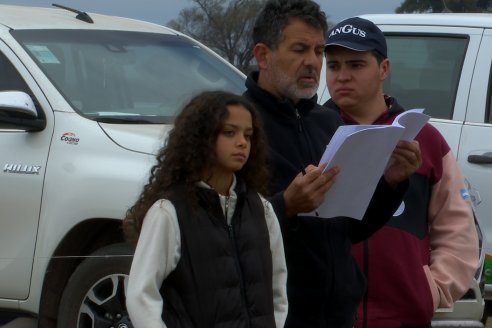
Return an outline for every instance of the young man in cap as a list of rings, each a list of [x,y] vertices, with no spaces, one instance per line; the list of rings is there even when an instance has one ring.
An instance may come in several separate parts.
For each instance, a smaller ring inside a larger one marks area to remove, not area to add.
[[[323,200],[325,192],[329,189],[337,172],[335,167],[322,175],[321,168],[316,167],[334,132],[342,122],[338,115],[317,104],[316,94],[322,65],[327,27],[326,16],[313,0],[271,0],[266,3],[255,23],[253,39],[255,56],[259,69],[248,76],[245,96],[253,102],[263,118],[268,144],[273,178],[271,184],[271,201],[281,225],[288,271],[287,291],[289,304],[289,311],[285,327],[334,328],[352,328],[356,308],[364,291],[365,281],[350,253],[352,243],[366,238],[386,222],[399,205],[408,178],[421,163],[417,142],[402,143],[395,152],[396,165],[387,170],[362,221],[346,218],[300,217],[298,213],[314,211]]]
[[[429,327],[434,311],[439,307],[449,307],[467,291],[478,265],[478,240],[471,208],[464,181],[454,156],[441,134],[431,125],[427,123],[416,138],[421,148],[423,163],[410,178],[410,186],[399,208],[385,226],[368,239],[353,246],[353,254],[368,279],[367,291],[357,311],[355,327],[374,328]],[[388,77],[390,65],[387,55],[387,47],[385,37],[379,28],[369,20],[356,17],[342,21],[329,31],[325,51],[327,67],[326,77],[331,99],[324,105],[339,113],[346,124],[391,124],[395,117],[404,110],[394,98],[383,93],[383,82]]]

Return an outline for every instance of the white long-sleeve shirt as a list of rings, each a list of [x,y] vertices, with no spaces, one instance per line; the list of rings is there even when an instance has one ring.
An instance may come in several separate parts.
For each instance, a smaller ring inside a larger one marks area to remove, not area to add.
[[[139,328],[162,328],[167,327],[162,320],[163,300],[159,291],[164,280],[176,267],[180,259],[181,249],[180,230],[175,209],[170,200],[162,199],[154,203],[148,211],[145,217],[131,267],[126,294],[127,308],[134,327]],[[279,223],[271,205],[267,200],[260,196],[264,206],[265,218],[269,232],[271,254],[272,252],[272,280],[275,322],[277,327],[283,327],[286,319],[288,307],[286,289],[287,271],[282,238]],[[227,219],[230,223],[237,201],[237,196],[234,191],[235,179],[229,191]],[[219,195],[221,207],[225,211],[226,196]],[[201,186],[210,187],[202,182]]]

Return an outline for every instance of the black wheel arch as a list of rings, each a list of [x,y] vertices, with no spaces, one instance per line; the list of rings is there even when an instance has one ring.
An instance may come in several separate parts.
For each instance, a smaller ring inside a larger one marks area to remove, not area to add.
[[[53,255],[47,267],[44,279],[40,302],[38,322],[38,327],[49,328],[55,328],[57,323],[57,318],[58,310],[63,291],[70,277],[83,260],[88,256],[94,253],[101,254],[107,251],[111,245],[120,244],[124,244],[123,249],[132,254],[135,246],[125,243],[121,229],[121,219],[89,219],[78,224],[71,229],[60,242]]]

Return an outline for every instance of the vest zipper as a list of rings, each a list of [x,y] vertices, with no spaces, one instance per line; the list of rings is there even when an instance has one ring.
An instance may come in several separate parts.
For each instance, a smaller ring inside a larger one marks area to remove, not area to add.
[[[243,308],[246,314],[248,325],[249,328],[250,324],[250,320],[251,316],[247,307],[245,292],[245,283],[241,267],[239,260],[238,249],[236,244],[236,240],[234,236],[234,232],[231,218],[231,223],[228,222],[228,218],[229,200],[230,196],[226,196],[225,201],[224,212],[226,221],[226,225],[228,232],[228,234],[234,249],[234,258],[238,272],[239,277],[240,281],[240,290],[243,302]]]
[[[229,225],[228,212],[229,206],[229,202],[230,196],[226,196],[225,199],[224,213],[226,220],[227,225]]]

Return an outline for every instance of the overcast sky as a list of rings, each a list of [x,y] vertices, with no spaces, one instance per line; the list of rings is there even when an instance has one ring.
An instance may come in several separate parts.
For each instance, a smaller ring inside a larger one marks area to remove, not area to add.
[[[192,6],[193,2],[190,0],[0,0],[0,4],[36,5],[34,6],[50,7],[54,3],[78,9],[83,11],[100,13],[127,17],[144,20],[164,25],[171,20],[177,18],[181,9]],[[396,7],[401,4],[404,0],[318,0],[318,2],[329,17],[330,20],[335,23],[345,18],[360,14],[375,13],[393,13]]]

